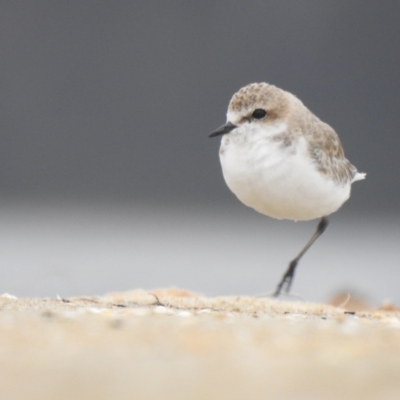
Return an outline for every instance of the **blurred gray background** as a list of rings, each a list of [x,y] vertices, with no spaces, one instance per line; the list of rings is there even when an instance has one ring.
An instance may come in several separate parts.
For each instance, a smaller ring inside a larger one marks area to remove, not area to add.
[[[368,174],[367,180],[354,184],[351,198],[331,220],[330,228],[300,264],[293,291],[310,300],[325,300],[338,290],[355,291],[378,303],[387,298],[400,303],[400,239],[398,198],[400,191],[399,125],[400,3],[396,0],[319,1],[315,0],[237,1],[23,1],[4,1],[0,3],[1,126],[0,169],[0,291],[22,296],[65,296],[174,285],[211,295],[264,293],[272,291],[290,261],[313,233],[317,222],[298,223],[272,220],[240,204],[223,182],[218,157],[219,139],[208,139],[208,133],[225,122],[226,107],[233,93],[250,82],[267,81],[294,93],[317,115],[338,131],[350,162]]]

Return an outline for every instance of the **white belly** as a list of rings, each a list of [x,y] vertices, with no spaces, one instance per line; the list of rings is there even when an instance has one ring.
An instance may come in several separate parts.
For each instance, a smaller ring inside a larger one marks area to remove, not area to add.
[[[268,216],[280,219],[303,220],[308,220],[326,216],[334,212],[350,197],[350,183],[343,185],[338,185],[319,173],[312,161],[308,156],[305,139],[301,137],[295,145],[284,147],[282,142],[277,142],[263,136],[249,135],[247,140],[233,132],[222,137],[220,153],[220,158],[224,178],[231,191],[246,205]]]

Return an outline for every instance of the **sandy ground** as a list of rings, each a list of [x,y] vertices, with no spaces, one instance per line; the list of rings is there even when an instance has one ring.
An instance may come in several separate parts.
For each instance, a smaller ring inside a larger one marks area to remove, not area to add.
[[[400,399],[400,311],[389,303],[379,309],[372,309],[364,304],[345,300],[340,307],[329,305],[249,297],[206,298],[181,290],[154,290],[154,295],[140,290],[97,297],[58,299],[21,299],[8,295],[0,296],[0,399],[178,399]]]

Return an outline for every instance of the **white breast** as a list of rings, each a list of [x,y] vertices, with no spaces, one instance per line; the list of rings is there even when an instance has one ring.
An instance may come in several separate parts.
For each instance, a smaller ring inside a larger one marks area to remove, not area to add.
[[[224,179],[232,192],[246,205],[268,216],[280,219],[307,220],[329,215],[335,211],[350,197],[350,183],[343,185],[338,185],[328,179],[317,170],[308,154],[306,140],[301,135],[287,147],[282,141],[273,140],[274,136],[285,131],[287,127],[283,124],[278,124],[267,131],[258,127],[237,128],[231,133],[223,136],[221,143],[220,156]]]

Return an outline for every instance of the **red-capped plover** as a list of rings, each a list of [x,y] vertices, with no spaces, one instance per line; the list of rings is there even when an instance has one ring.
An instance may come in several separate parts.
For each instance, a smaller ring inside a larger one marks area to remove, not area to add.
[[[289,293],[296,267],[300,259],[327,227],[327,216],[336,211],[350,197],[351,183],[365,178],[365,174],[359,172],[345,157],[339,137],[331,127],[319,119],[295,96],[288,92],[266,83],[254,83],[244,87],[234,94],[229,104],[226,123],[208,136],[212,137],[223,135],[219,153],[224,179],[230,190],[246,205],[265,215],[279,219],[288,219],[298,221],[320,218],[317,230],[303,249],[290,263],[285,273],[274,291],[274,296],[278,296],[282,291]]]

